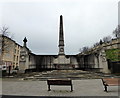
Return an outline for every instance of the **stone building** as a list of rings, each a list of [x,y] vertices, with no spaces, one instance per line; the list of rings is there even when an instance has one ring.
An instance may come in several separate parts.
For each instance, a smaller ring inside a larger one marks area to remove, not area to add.
[[[0,65],[2,65],[2,35],[0,33]]]
[[[34,54],[28,49],[26,44],[27,40],[25,37],[24,41],[24,45],[22,46],[20,45],[10,38],[6,36],[0,35],[0,68],[2,68],[2,69],[7,71],[8,72],[12,73],[14,71],[18,71],[20,72],[32,69],[32,70],[36,68],[35,55],[36,54]]]
[[[15,42],[15,41],[10,38],[6,36],[1,35],[0,37],[1,41],[0,42],[1,46],[1,50],[0,61],[1,69],[2,67],[6,68],[7,71],[9,67],[10,70],[17,69],[19,66],[20,53],[22,46],[21,46]]]

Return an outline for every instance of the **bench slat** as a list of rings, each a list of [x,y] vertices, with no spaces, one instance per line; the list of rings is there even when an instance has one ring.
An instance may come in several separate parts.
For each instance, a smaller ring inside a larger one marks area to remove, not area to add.
[[[72,84],[70,80],[48,80],[48,85],[71,85]]]
[[[106,78],[102,79],[103,84],[105,89],[106,92],[107,90],[107,86],[119,86],[120,84],[120,78]]]
[[[120,85],[120,81],[119,78],[106,78],[102,80],[108,85],[116,85],[114,86]]]
[[[108,84],[108,86],[118,86],[118,84]]]

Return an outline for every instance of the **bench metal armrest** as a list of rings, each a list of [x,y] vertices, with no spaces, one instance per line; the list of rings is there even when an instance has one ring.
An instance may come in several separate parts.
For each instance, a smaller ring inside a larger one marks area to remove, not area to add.
[[[108,85],[105,80],[102,79],[103,85],[108,86]]]

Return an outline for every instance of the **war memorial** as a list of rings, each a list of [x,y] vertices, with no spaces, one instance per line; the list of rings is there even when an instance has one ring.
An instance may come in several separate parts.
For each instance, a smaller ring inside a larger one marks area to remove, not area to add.
[[[33,98],[48,98],[48,97],[52,98],[56,97],[79,98],[89,98],[87,97],[94,98],[118,98],[120,89],[119,86],[119,74],[118,76],[110,73],[110,69],[108,69],[107,65],[107,61],[104,55],[104,50],[93,50],[95,51],[88,55],[78,54],[80,55],[65,55],[64,44],[63,20],[63,16],[61,14],[60,18],[59,37],[59,44],[58,46],[59,50],[58,55],[38,55],[31,53],[31,52],[27,47],[27,40],[26,38],[23,40],[24,44],[20,54],[20,65],[19,67],[20,69],[17,75],[12,75],[4,77],[2,81],[2,89],[1,87],[2,93],[1,91],[2,98],[22,98],[26,97]],[[86,61],[90,63],[89,66],[85,67],[83,66],[87,64],[83,64],[82,63],[82,59],[87,57],[88,61]],[[113,44],[114,47],[118,47],[115,42],[115,44]],[[99,57],[99,65],[98,63],[96,58],[97,58]],[[84,70],[82,69],[83,67],[90,70]],[[96,53],[101,53],[100,57]],[[102,67],[104,64],[106,67]],[[104,73],[100,73],[102,72],[106,72],[106,74]],[[94,65],[95,66],[91,66],[91,64]],[[96,65],[94,64],[92,63],[96,63]],[[77,58],[80,57],[80,59]],[[92,61],[91,59],[92,56]],[[81,63],[81,67],[80,66]]]
[[[64,26],[64,22],[63,17],[64,16],[60,15],[59,20],[59,32],[58,54],[54,55],[39,55],[34,53],[28,48],[27,43],[29,41],[26,36],[23,41],[23,46],[19,45],[13,40],[9,38],[5,37],[5,39],[10,40],[14,45],[15,46],[11,48],[19,51],[19,53],[14,55],[9,58],[15,57],[13,58],[17,58],[17,60],[9,62],[4,62],[6,63],[8,67],[7,71],[5,72],[8,74],[0,78],[0,94],[2,98],[57,98],[105,98],[120,98],[120,63],[119,59],[120,47],[120,38],[113,39],[109,42],[105,43],[101,43],[101,42],[96,46],[86,51],[82,52],[78,54],[70,55],[66,55],[65,50],[65,46],[64,33],[65,35]],[[112,61],[108,54],[112,52],[110,51],[113,51],[112,56],[117,54],[116,58],[111,58],[115,60],[116,61]],[[5,56],[3,56],[3,60],[6,61]],[[116,51],[117,49],[117,52],[113,52]]]

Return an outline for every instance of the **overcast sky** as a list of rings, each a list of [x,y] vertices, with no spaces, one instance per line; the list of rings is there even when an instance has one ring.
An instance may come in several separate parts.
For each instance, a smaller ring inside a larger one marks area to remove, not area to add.
[[[22,40],[26,37],[27,37],[28,41],[27,45],[33,53],[40,54],[58,54],[59,26],[59,15],[63,15],[64,34],[65,44],[65,53],[68,54],[75,54],[79,53],[79,49],[85,46],[91,46],[95,43],[99,41],[101,39],[106,36],[112,35],[112,31],[115,29],[118,24],[118,1],[120,0],[4,0],[0,2],[0,27],[5,26],[9,27],[9,31],[13,34],[14,34],[14,40],[21,45],[23,44]]]

